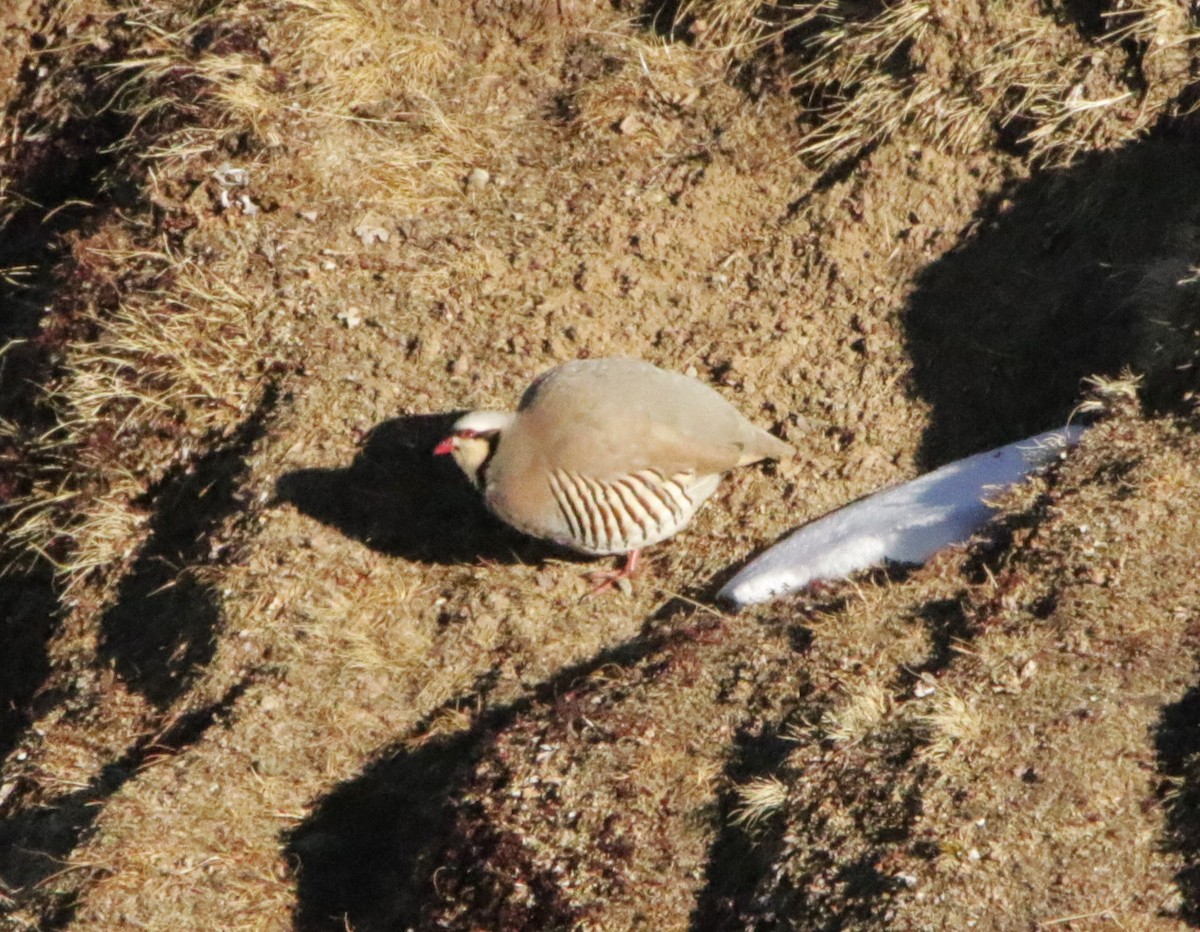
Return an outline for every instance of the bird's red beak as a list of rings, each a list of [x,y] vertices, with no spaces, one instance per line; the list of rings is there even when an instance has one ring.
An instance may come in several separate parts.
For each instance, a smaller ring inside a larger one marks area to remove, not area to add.
[[[433,451],[433,455],[443,455],[452,454],[454,447],[454,440],[456,439],[453,435],[446,438],[436,445]]]

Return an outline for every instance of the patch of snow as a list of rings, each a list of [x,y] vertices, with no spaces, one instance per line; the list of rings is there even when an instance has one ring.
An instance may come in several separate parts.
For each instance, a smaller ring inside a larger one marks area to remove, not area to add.
[[[920,565],[941,548],[968,540],[996,511],[988,500],[1059,457],[1062,452],[1076,444],[1085,427],[1069,426],[950,463],[917,479],[865,497],[805,525],[752,561],[721,589],[717,597],[738,607],[766,601],[795,591],[815,581],[845,578],[857,571],[881,562]]]

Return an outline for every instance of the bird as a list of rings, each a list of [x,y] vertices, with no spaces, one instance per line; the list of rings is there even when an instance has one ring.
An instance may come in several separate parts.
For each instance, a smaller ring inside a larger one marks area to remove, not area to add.
[[[524,392],[515,411],[475,410],[460,417],[432,453],[451,457],[482,494],[487,508],[504,522],[526,534],[590,556],[625,555],[624,567],[614,572],[594,574],[603,580],[594,593],[633,575],[642,549],[671,537],[684,528],[717,487],[723,474],[737,467],[793,455],[794,447],[751,422],[714,389],[695,379],[640,360],[614,357],[568,361],[539,375]]]

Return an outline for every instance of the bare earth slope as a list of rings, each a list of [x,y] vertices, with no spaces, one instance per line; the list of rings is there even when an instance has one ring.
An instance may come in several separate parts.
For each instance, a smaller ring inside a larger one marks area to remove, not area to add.
[[[657,7],[572,0],[462,4],[393,0],[230,0],[189,3],[44,0],[0,12],[0,338],[0,508],[5,572],[0,587],[0,922],[14,929],[1039,928],[1183,928],[1200,921],[1200,757],[1197,653],[1200,628],[1200,134],[1200,23],[1188,2],[810,2],[781,10],[726,0]],[[797,459],[731,476],[685,534],[650,551],[632,592],[585,599],[587,564],[498,525],[453,467],[429,454],[461,409],[511,406],[534,375],[563,360],[606,355],[636,356],[700,378],[801,451]],[[948,460],[1064,423],[1080,407],[1097,422],[1074,457],[1008,500],[984,539],[909,573],[882,573],[732,617],[711,602],[732,569],[805,519]]]

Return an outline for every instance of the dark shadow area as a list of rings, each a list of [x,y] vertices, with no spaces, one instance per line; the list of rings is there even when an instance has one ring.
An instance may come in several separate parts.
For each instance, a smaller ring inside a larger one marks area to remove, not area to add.
[[[56,353],[71,333],[70,311],[53,300],[59,288],[73,289],[70,237],[86,234],[111,207],[135,208],[145,167],[135,162],[114,171],[120,163],[119,145],[138,127],[135,117],[110,106],[124,79],[106,65],[127,59],[135,36],[119,13],[106,21],[101,42],[67,42],[71,29],[96,24],[59,22],[53,35],[31,34],[28,55],[18,71],[18,85],[2,115],[9,140],[2,154],[6,188],[0,204],[0,347],[17,340],[0,358],[0,416],[27,420],[40,405],[40,387],[53,371]],[[48,309],[56,319],[53,326],[43,326]]]
[[[208,729],[225,717],[253,680],[247,679],[232,686],[218,701],[180,716],[163,732],[138,739],[120,758],[104,766],[85,787],[35,806],[26,804],[17,814],[0,820],[0,888],[17,894],[34,892],[37,885],[63,869],[65,859],[82,841],[103,808],[102,804],[137,774],[149,760],[178,752],[196,743]],[[46,931],[67,927],[73,915],[73,903],[51,903],[40,927]]]
[[[690,919],[693,932],[778,929],[835,930],[885,927],[892,899],[904,884],[880,865],[910,842],[913,827],[922,810],[923,771],[910,767],[915,737],[901,732],[877,744],[848,749],[842,768],[814,774],[811,780],[799,774],[784,779],[791,789],[783,807],[750,831],[733,824],[732,798],[722,805],[721,831],[710,852],[706,886]],[[776,770],[772,765],[756,770],[752,762],[736,779],[741,783]]]
[[[79,478],[70,469],[74,446],[88,431],[75,424],[66,432],[44,388],[59,376],[65,346],[95,338],[96,315],[118,306],[122,292],[155,286],[159,270],[148,272],[138,262],[110,270],[74,247],[92,235],[115,209],[153,220],[149,241],[177,247],[194,224],[190,211],[146,204],[145,174],[150,162],[128,154],[194,116],[187,106],[160,106],[139,115],[115,105],[141,79],[111,65],[136,60],[154,29],[119,11],[100,18],[86,11],[47,10],[40,25],[48,31],[28,33],[29,46],[3,113],[4,143],[0,150],[4,187],[0,203],[0,420],[0,564],[6,568],[0,591],[0,755],[7,751],[31,713],[23,707],[48,677],[47,646],[57,628],[59,594],[50,561],[68,558],[69,533],[31,547],[5,540],[6,523],[32,501],[38,481],[71,489]],[[206,457],[199,478],[190,482],[173,474],[151,496],[159,513],[152,542],[109,621],[109,646],[124,674],[164,698],[172,689],[148,684],[159,675],[138,672],[155,661],[139,654],[135,633],[144,619],[158,640],[144,652],[183,652],[166,663],[174,675],[199,663],[205,651],[203,632],[214,624],[211,595],[185,572],[176,586],[168,563],[200,552],[202,542],[184,540],[188,533],[203,534],[202,522],[186,519],[178,529],[170,526],[189,506],[168,503],[162,513],[161,499],[220,498],[226,490],[217,482],[214,494],[199,487],[215,471]],[[262,34],[254,24],[239,22],[200,31],[189,43],[196,57],[253,44]],[[175,98],[181,105],[211,91],[208,80],[181,67],[154,79],[154,99]],[[67,531],[77,518],[70,504],[35,501],[50,525]],[[178,620],[185,632],[176,639],[161,632]],[[14,28],[7,40],[17,42],[23,33]]]
[[[1105,12],[1109,12],[1106,5],[1097,0],[1058,0],[1058,2],[1047,2],[1048,11],[1073,24],[1083,39],[1091,39],[1103,34],[1106,26]]]
[[[673,41],[687,36],[689,27],[696,17],[690,14],[681,21],[678,14],[682,5],[681,0],[641,0],[641,2],[619,2],[617,6],[628,10],[636,19],[640,28],[651,31],[662,39]]]
[[[276,489],[277,501],[292,504],[303,513],[387,555],[428,563],[459,563],[484,560],[502,563],[535,562],[549,554],[570,555],[549,544],[524,536],[490,515],[478,493],[449,456],[433,456],[432,449],[447,436],[461,412],[401,417],[381,423],[369,433],[351,465],[337,469],[302,469],[280,476]]]
[[[921,674],[935,675],[949,667],[956,654],[955,645],[965,643],[974,638],[977,630],[967,617],[960,599],[941,599],[923,603],[918,611],[918,619],[924,623],[929,634],[930,648],[929,654],[920,666],[904,671],[907,680],[917,680]]]
[[[65,456],[61,447],[47,454],[38,439],[55,426],[57,415],[47,403],[44,388],[56,375],[59,355],[67,340],[78,335],[60,293],[77,287],[69,239],[86,233],[107,208],[130,205],[137,177],[131,172],[121,186],[105,182],[117,158],[112,146],[131,132],[133,121],[105,106],[118,83],[99,66],[99,47],[76,42],[69,69],[62,66],[65,33],[50,37],[33,33],[2,120],[6,141],[0,153],[5,195],[0,200],[0,416],[6,427],[0,434],[0,565],[6,566],[0,582],[0,762],[5,758],[34,714],[27,706],[49,676],[48,644],[59,626],[59,592],[49,560],[64,557],[58,541],[42,542],[49,554],[35,553],[7,540],[8,523],[28,500],[47,456]],[[129,41],[117,35],[114,24],[108,51],[118,61],[127,50]]]
[[[690,928],[696,932],[743,928],[745,917],[754,910],[754,901],[771,868],[773,859],[779,853],[785,828],[782,810],[770,816],[751,831],[736,821],[739,799],[733,792],[722,794],[715,822],[720,828],[709,851],[704,884],[691,917]],[[775,725],[752,734],[742,731],[735,735],[733,753],[724,773],[732,785],[741,785],[754,778],[775,773],[783,764],[795,743],[784,738],[782,725]]]
[[[70,120],[54,134],[30,133],[38,142],[27,143],[7,155],[8,204],[24,204],[0,220],[0,347],[11,340],[28,341],[11,349],[0,372],[0,413],[8,414],[14,402],[28,395],[33,387],[25,383],[29,375],[41,373],[47,363],[39,326],[54,289],[56,266],[70,252],[63,240],[71,232],[85,227],[120,195],[119,191],[107,191],[104,203],[96,203],[100,178],[115,164],[111,146],[129,131],[128,123],[110,113],[102,117]],[[21,71],[23,91],[14,98],[4,113],[5,124],[34,129],[28,122],[37,115],[28,111],[31,96],[40,86],[37,59],[29,59]]]
[[[1200,926],[1200,685],[1188,691],[1179,701],[1164,708],[1154,736],[1158,771],[1163,780],[1160,792],[1164,814],[1164,849],[1181,857],[1185,865],[1175,876],[1182,899],[1180,917],[1193,926]]]
[[[161,708],[173,702],[212,658],[222,614],[219,594],[199,576],[196,570],[220,558],[214,539],[226,519],[246,506],[240,491],[246,468],[244,458],[264,432],[278,392],[270,385],[256,409],[229,438],[192,462],[176,466],[136,504],[152,510],[149,535],[129,573],[122,579],[115,602],[101,619],[100,659],[112,662],[124,682]]]
[[[932,405],[932,422],[921,447],[923,466],[928,468],[1065,423],[1080,397],[1081,379],[1093,374],[1116,376],[1125,365],[1147,374],[1144,396],[1151,406],[1181,406],[1179,358],[1194,360],[1197,346],[1192,305],[1184,300],[1175,316],[1164,320],[1163,307],[1181,302],[1179,279],[1195,261],[1200,232],[1200,149],[1186,142],[1160,138],[1083,158],[1069,169],[1044,172],[1030,181],[1009,186],[982,208],[960,246],[929,266],[920,276],[904,317],[913,369],[913,390]],[[1195,370],[1182,375],[1198,382]]]
[[[687,624],[686,614],[678,627],[633,638],[562,670],[510,703],[486,708],[490,679],[477,692],[459,697],[427,716],[414,737],[386,752],[358,776],[341,784],[315,805],[309,818],[284,837],[285,852],[298,878],[295,928],[301,932],[339,932],[350,927],[362,932],[431,928],[431,917],[444,902],[446,891],[455,890],[455,901],[475,902],[463,918],[478,928],[510,927],[490,924],[489,917],[508,891],[491,890],[486,870],[488,856],[505,856],[505,840],[471,814],[462,797],[480,759],[487,754],[498,734],[540,703],[550,704],[584,687],[593,673],[609,666],[631,666],[659,655],[702,634],[703,623]],[[446,709],[486,707],[469,729],[453,735],[421,737]],[[523,927],[558,928],[548,912],[545,925]]]
[[[426,897],[437,865],[432,860],[455,820],[449,797],[456,781],[467,774],[487,743],[490,729],[501,725],[499,718],[446,740],[435,739],[415,750],[393,753],[323,799],[312,816],[287,839],[287,855],[298,875],[298,903],[294,926],[299,930],[388,930],[412,927]]]
[[[45,681],[50,671],[47,645],[58,624],[60,610],[55,586],[47,570],[10,579],[0,579],[0,706],[0,761],[4,760],[17,742],[21,733],[31,720],[30,700]]]

